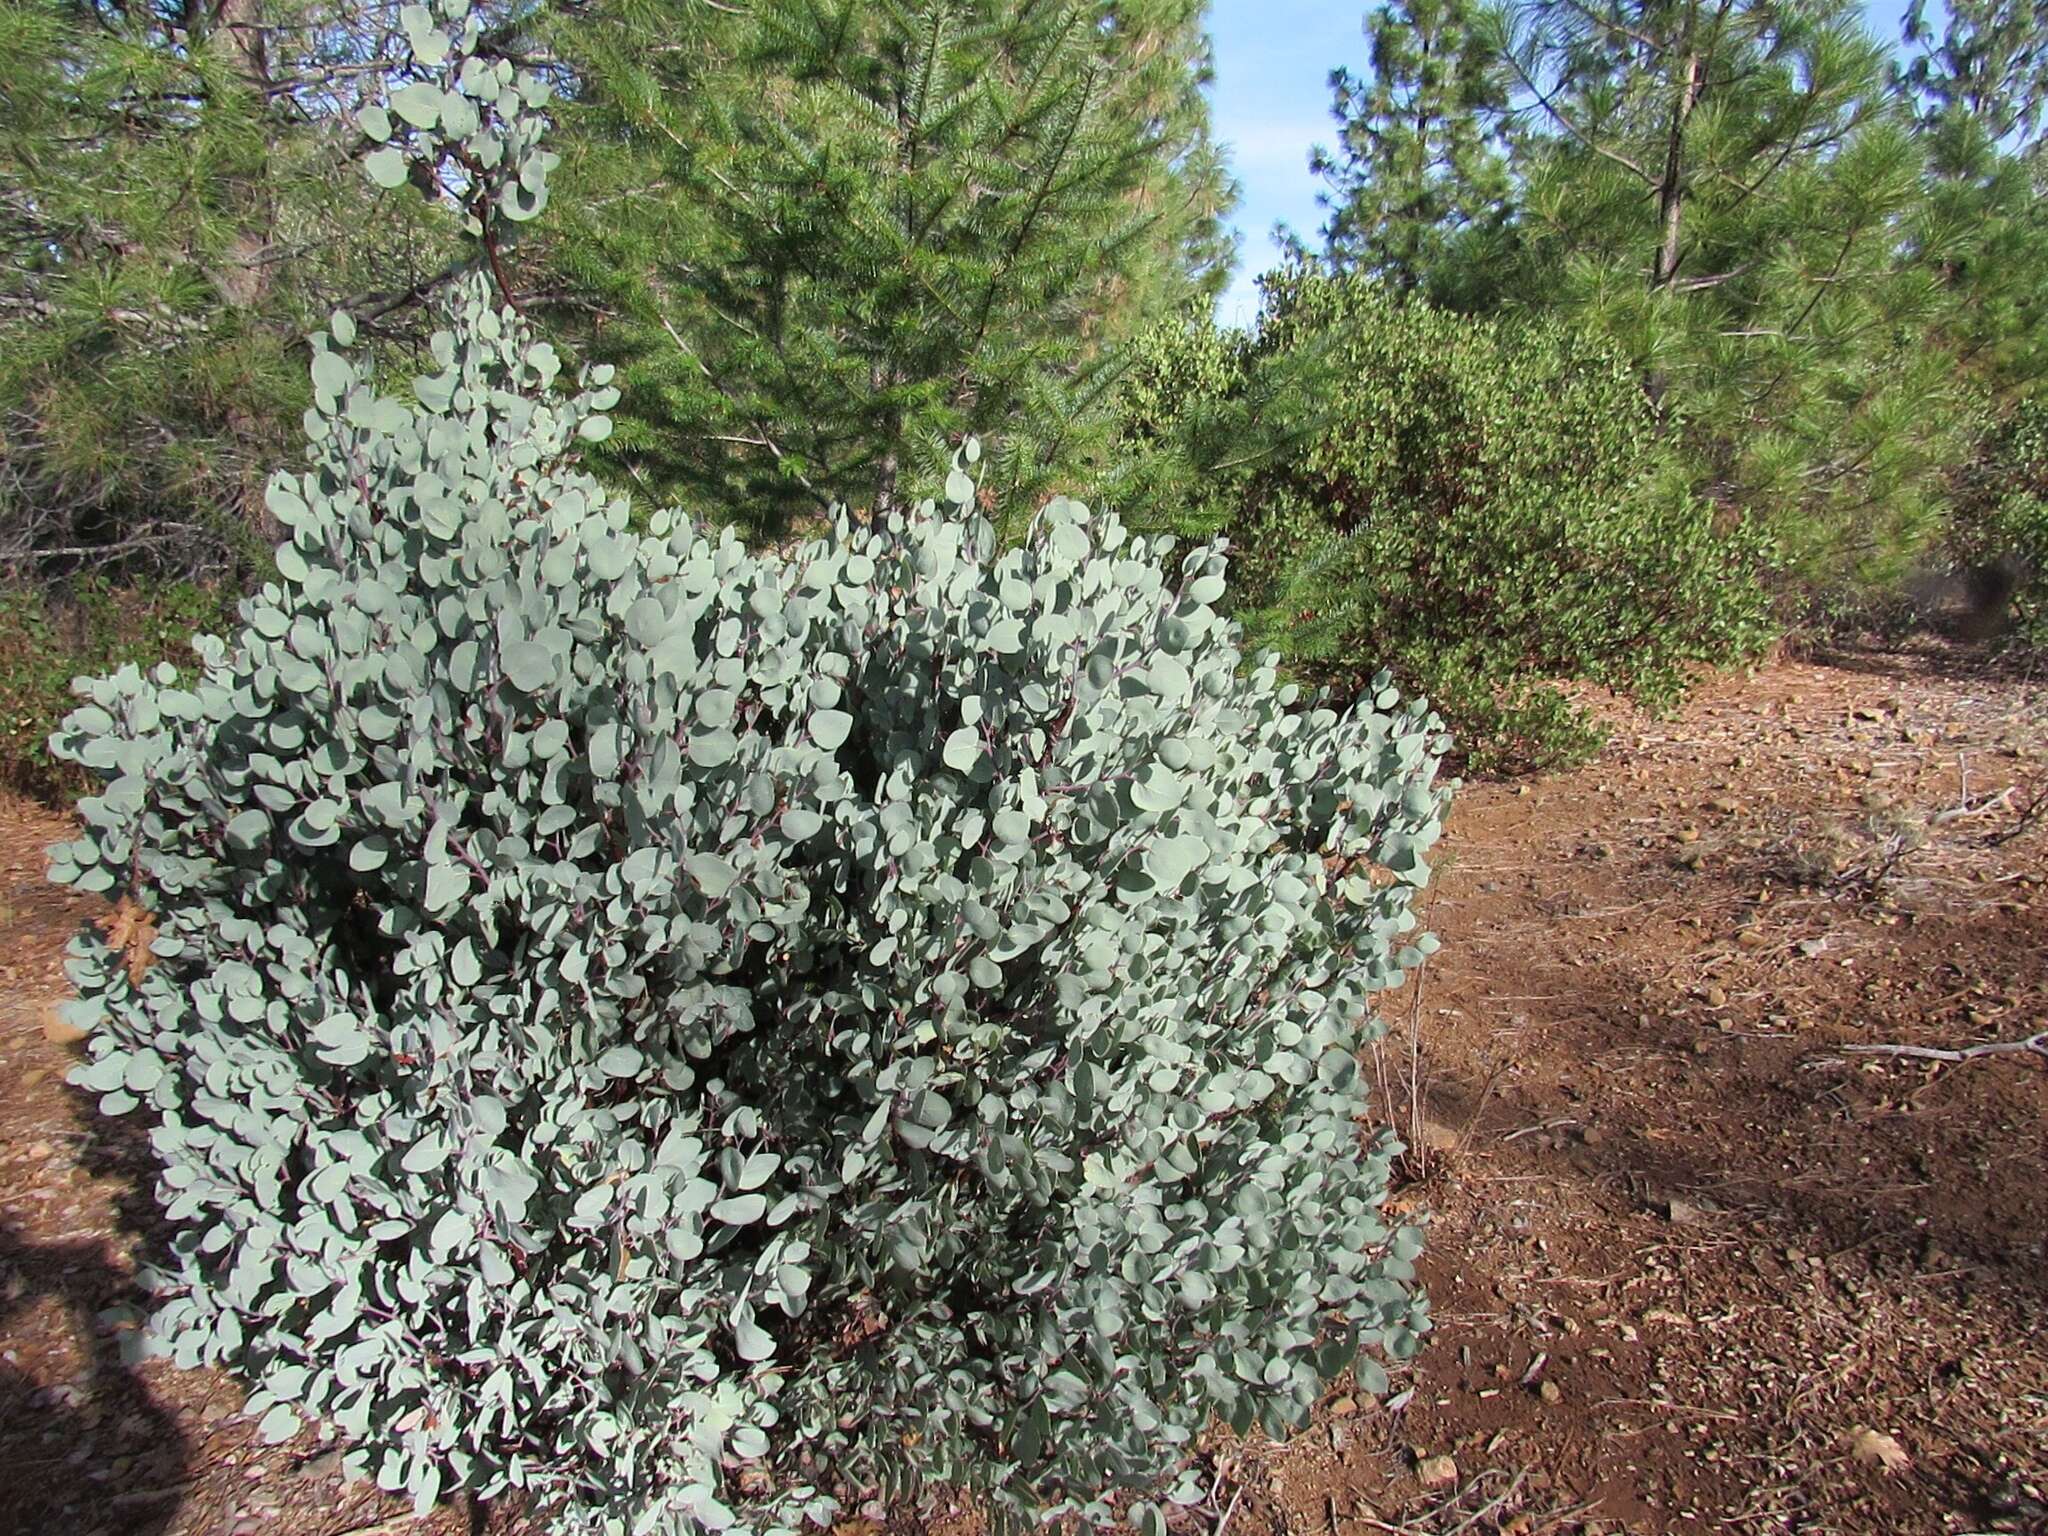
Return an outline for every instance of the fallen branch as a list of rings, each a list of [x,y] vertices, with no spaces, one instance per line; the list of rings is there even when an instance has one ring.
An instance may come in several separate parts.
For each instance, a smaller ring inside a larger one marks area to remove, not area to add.
[[[1980,816],[2003,807],[2021,786],[2014,785],[1974,802],[1964,802],[1955,807],[1936,813],[1931,819],[1932,825],[1945,825],[1959,820]]]
[[[1897,1056],[1951,1063],[1958,1063],[1977,1058],[2001,1055],[2036,1054],[2048,1060],[2048,1030],[2044,1030],[2024,1039],[1993,1042],[1957,1049],[1938,1048],[1891,1044],[1853,1045],[1841,1047],[1847,1053]]]

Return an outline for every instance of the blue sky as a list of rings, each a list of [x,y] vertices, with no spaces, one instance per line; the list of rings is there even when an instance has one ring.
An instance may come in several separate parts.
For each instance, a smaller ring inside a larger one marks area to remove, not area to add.
[[[1371,0],[1212,0],[1211,31],[1217,72],[1211,99],[1216,137],[1230,145],[1233,169],[1243,193],[1233,220],[1242,236],[1234,281],[1219,306],[1219,317],[1228,323],[1248,324],[1257,311],[1255,278],[1277,259],[1269,231],[1282,220],[1306,236],[1318,229],[1322,217],[1315,200],[1318,184],[1306,168],[1310,145],[1332,141],[1327,76],[1340,64],[1362,74],[1366,60],[1362,21]],[[1887,38],[1896,38],[1905,0],[1870,0],[1866,7],[1872,26]]]

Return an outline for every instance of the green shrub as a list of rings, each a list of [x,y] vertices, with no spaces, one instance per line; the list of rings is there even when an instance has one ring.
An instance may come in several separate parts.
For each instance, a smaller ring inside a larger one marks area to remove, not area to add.
[[[1352,1366],[1369,1390],[1428,1325],[1412,1274],[1421,1235],[1382,1217],[1394,1138],[1359,1132],[1371,1108],[1356,1053],[1378,1030],[1370,1000],[1433,949],[1411,911],[1443,810],[1434,719],[1384,686],[1353,711],[1301,706],[1270,660],[1243,666],[1215,548],[1176,561],[1072,501],[1048,504],[1020,547],[1000,553],[963,465],[948,500],[767,555],[660,512],[639,533],[571,456],[605,431],[606,370],[563,399],[555,354],[471,279],[413,405],[372,392],[347,361],[348,324],[315,341],[312,468],[269,489],[289,539],[233,641],[197,640],[205,671],[188,688],[131,667],[94,682],[56,749],[106,781],[51,873],[77,889],[130,895],[154,913],[153,965],[134,975],[91,929],[72,948],[91,1057],[73,1076],[110,1113],[150,1114],[171,1251],[150,1271],[149,1351],[241,1373],[269,1436],[321,1418],[344,1433],[347,1465],[427,1504],[445,1487],[536,1491],[562,1533],[785,1530],[866,1489],[975,1488],[1006,1527],[1071,1511],[1102,1522],[1117,1488],[1199,1497],[1185,1466],[1205,1423],[1297,1425],[1328,1376]]]
[[[1469,320],[1396,298],[1370,282],[1297,269],[1269,279],[1268,309],[1254,343],[1240,350],[1235,371],[1213,365],[1213,345],[1161,346],[1130,405],[1144,441],[1173,443],[1175,429],[1153,397],[1178,398],[1199,431],[1183,433],[1178,464],[1230,486],[1222,524],[1239,550],[1236,594],[1250,635],[1280,648],[1296,673],[1345,688],[1388,666],[1403,684],[1426,691],[1475,765],[1492,767],[1565,762],[1598,744],[1598,728],[1560,685],[1589,681],[1661,707],[1681,694],[1694,663],[1724,661],[1753,649],[1767,633],[1761,541],[1720,527],[1712,510],[1667,476],[1656,412],[1615,352],[1554,324]],[[1157,521],[1161,510],[1138,499],[1140,520]]]
[[[2023,400],[1985,434],[1975,455],[1957,476],[1944,552],[1949,566],[1969,579],[1975,629],[2031,648],[2048,646],[2048,402],[2037,396]]]
[[[108,672],[127,664],[150,666],[163,660],[191,667],[190,637],[196,629],[216,628],[233,618],[234,595],[221,589],[184,583],[118,584],[102,579],[85,579],[50,592],[25,585],[0,587],[0,784],[60,803],[83,791],[91,780],[51,758],[49,735],[77,703],[71,681],[81,674]]]
[[[1107,505],[1119,507],[1129,521],[1149,532],[1206,538],[1227,528],[1241,501],[1250,466],[1223,467],[1252,437],[1248,396],[1250,337],[1217,325],[1206,304],[1148,328],[1126,346],[1118,389],[1113,460],[1096,479],[1093,492]]]

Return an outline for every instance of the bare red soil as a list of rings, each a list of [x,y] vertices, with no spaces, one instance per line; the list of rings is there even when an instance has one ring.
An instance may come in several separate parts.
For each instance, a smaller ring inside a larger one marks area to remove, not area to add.
[[[1445,948],[1390,1006],[1394,1027],[1375,1061],[1389,1112],[1412,1139],[1402,1200],[1429,1212],[1435,1332],[1386,1405],[1336,1389],[1311,1428],[1284,1446],[1220,1441],[1209,1449],[1213,1504],[1176,1517],[1176,1528],[1241,1535],[1774,1532],[1875,1536],[2048,1531],[2048,1058],[2014,1051],[1949,1061],[1896,1053],[2024,1040],[2048,1025],[2048,821],[2025,816],[2048,782],[2048,688],[1935,648],[1775,664],[1710,684],[1672,721],[1628,718],[1590,766],[1523,785],[1473,785],[1459,798],[1429,912]],[[126,1295],[152,1226],[147,1152],[111,1135],[63,1078],[76,1048],[49,1037],[67,937],[96,913],[42,884],[42,847],[69,832],[59,816],[0,800],[0,1533],[331,1536],[469,1531],[473,1512],[449,1504],[416,1525],[401,1500],[341,1482],[335,1457],[312,1436],[266,1448],[220,1374],[122,1366],[96,1314]],[[477,1529],[530,1530],[516,1510],[475,1511]]]

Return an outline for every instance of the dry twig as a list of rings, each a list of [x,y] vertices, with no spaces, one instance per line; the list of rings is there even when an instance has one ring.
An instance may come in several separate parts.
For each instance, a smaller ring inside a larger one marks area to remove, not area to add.
[[[1992,1042],[1957,1049],[1891,1044],[1849,1045],[1841,1048],[1845,1053],[1895,1056],[1949,1063],[1956,1063],[1978,1058],[1999,1055],[2036,1054],[2048,1060],[2048,1030],[2044,1030],[2024,1039]]]

